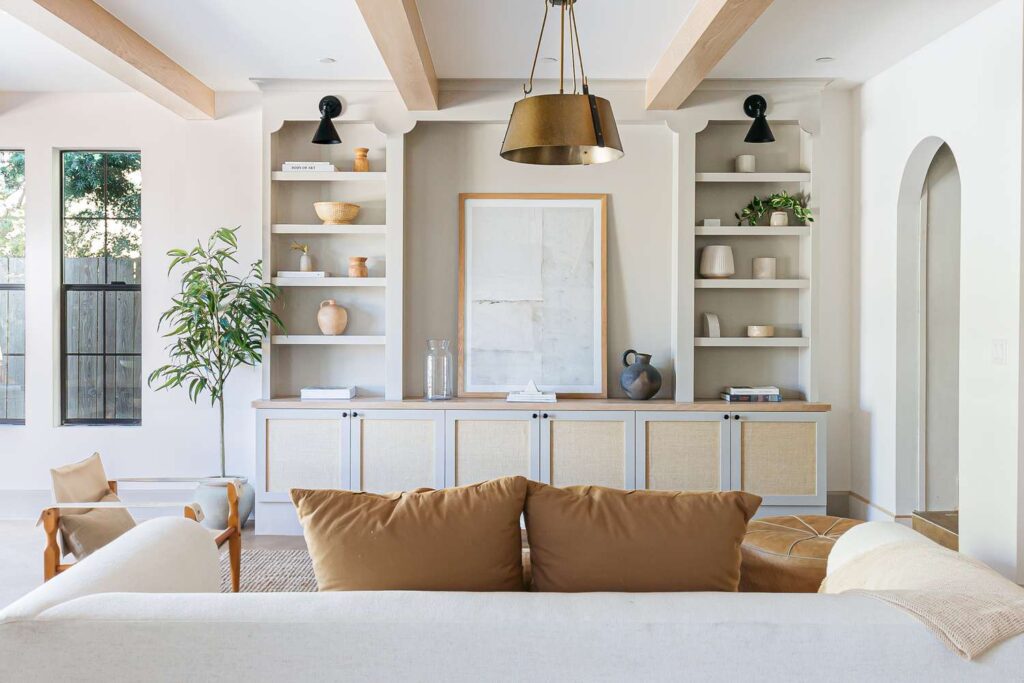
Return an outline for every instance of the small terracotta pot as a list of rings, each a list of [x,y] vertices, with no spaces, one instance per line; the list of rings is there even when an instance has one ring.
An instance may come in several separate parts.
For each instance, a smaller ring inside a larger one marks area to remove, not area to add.
[[[346,309],[336,304],[336,300],[326,300],[321,302],[317,315],[317,321],[323,335],[339,335],[343,333],[347,325],[348,319],[348,315]]]
[[[367,157],[369,149],[360,147],[354,149],[355,155],[353,166],[353,172],[369,172],[369,162]]]
[[[350,257],[349,262],[348,273],[349,277],[358,278],[363,278],[368,276],[368,269],[366,263],[368,257]]]

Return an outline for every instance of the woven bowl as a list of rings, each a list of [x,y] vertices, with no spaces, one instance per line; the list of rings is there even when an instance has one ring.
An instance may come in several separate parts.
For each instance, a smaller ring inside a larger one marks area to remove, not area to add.
[[[346,202],[325,201],[323,202],[315,202],[314,206],[317,216],[322,220],[324,224],[349,224],[356,218],[360,210],[360,205]]]

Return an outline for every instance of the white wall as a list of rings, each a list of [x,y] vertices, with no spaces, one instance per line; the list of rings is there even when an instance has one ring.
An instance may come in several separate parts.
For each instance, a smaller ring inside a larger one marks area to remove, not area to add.
[[[672,133],[664,124],[622,125],[619,131],[628,153],[618,162],[587,167],[545,167],[511,163],[498,156],[506,125],[498,123],[422,123],[408,135],[406,145],[406,248],[404,381],[406,397],[423,395],[423,360],[427,338],[449,338],[457,346],[457,319],[459,232],[459,193],[579,192],[609,194],[607,239],[608,247],[608,355],[606,369],[610,396],[625,397],[619,383],[622,352],[629,348],[654,355],[652,362],[662,373],[663,385],[658,398],[672,397],[671,300]]]
[[[906,515],[914,503],[897,492],[897,480],[907,480],[904,463],[915,454],[897,451],[897,300],[897,222],[899,191],[906,164],[921,141],[934,136],[950,144],[961,175],[963,206],[960,311],[960,548],[1012,576],[1021,565],[1021,502],[1020,400],[1022,51],[1024,19],[1020,0],[1004,0],[861,86],[855,94],[855,115],[860,134],[854,190],[860,201],[856,211],[857,235],[852,256],[855,264],[854,350],[852,491],[884,510]]]
[[[59,338],[56,334],[59,312],[59,230],[57,226],[59,162],[57,152],[62,149],[137,149],[142,151],[142,328],[143,378],[164,360],[165,342],[157,332],[157,320],[176,287],[166,275],[168,250],[207,236],[215,227],[240,225],[240,259],[244,264],[259,258],[261,249],[260,150],[259,96],[219,94],[217,121],[186,121],[135,93],[69,94],[0,94],[0,147],[26,150],[27,197],[26,290],[26,426],[0,426],[0,516],[24,513],[26,500],[49,488],[48,468],[101,452],[109,474],[124,476],[189,476],[215,473],[218,469],[216,412],[205,403],[193,406],[182,391],[155,392],[143,389],[141,427],[59,426]],[[259,372],[244,368],[236,371],[228,385],[227,413],[228,472],[251,475],[253,468],[254,417],[248,403],[259,395]]]
[[[943,145],[936,154],[925,181],[926,203],[925,217],[926,307],[926,443],[926,497],[924,510],[955,510],[958,503],[959,396],[958,391],[959,367],[959,285],[961,204],[960,199],[960,179],[955,159],[948,146]]]

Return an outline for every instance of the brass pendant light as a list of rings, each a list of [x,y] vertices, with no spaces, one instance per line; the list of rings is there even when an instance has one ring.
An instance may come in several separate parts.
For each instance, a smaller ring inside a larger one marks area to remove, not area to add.
[[[545,12],[529,78],[529,84],[523,86],[525,96],[514,105],[500,154],[505,159],[515,162],[546,165],[586,165],[617,160],[623,156],[623,150],[609,100],[590,94],[588,82],[584,71],[574,10],[577,0],[544,0]],[[559,93],[529,97],[533,87],[533,79],[547,18],[549,5],[560,7],[561,25]],[[573,79],[572,94],[565,93],[564,74],[564,53],[567,18]],[[578,56],[583,94],[577,91],[576,62]]]

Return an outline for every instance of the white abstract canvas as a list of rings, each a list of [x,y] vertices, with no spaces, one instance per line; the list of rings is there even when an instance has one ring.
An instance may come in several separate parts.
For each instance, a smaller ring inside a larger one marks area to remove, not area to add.
[[[464,323],[460,340],[463,364],[460,369],[463,395],[499,393],[521,390],[532,378],[541,390],[565,394],[604,395],[604,305],[603,286],[604,196],[598,195],[552,199],[513,197],[476,198],[464,195],[462,242],[464,264],[460,295]]]

